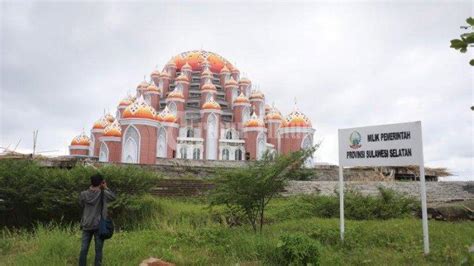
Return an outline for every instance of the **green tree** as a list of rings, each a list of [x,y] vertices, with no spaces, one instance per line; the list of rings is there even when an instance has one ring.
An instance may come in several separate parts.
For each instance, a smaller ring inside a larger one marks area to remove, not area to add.
[[[225,205],[232,214],[241,216],[252,225],[254,231],[262,231],[264,220],[265,209],[268,204],[277,194],[283,190],[292,172],[301,167],[307,159],[311,157],[319,145],[314,146],[314,147],[285,155],[273,155],[269,153],[265,153],[262,159],[251,163],[247,167],[224,170],[218,174],[215,180],[215,188],[210,195],[210,206],[221,205]]]
[[[466,53],[469,46],[471,46],[474,42],[474,31],[471,30],[473,30],[474,30],[474,18],[470,17],[466,19],[468,26],[462,26],[462,28],[466,29],[470,29],[471,31],[471,32],[464,33],[460,35],[460,39],[455,39],[451,40],[451,45],[450,47],[456,50],[458,50],[462,53]],[[474,66],[474,59],[470,59],[470,65]]]

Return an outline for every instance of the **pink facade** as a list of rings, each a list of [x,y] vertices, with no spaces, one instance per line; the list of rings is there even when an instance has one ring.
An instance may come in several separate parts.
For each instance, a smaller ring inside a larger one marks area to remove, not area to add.
[[[275,107],[265,106],[266,98],[262,92],[252,89],[252,82],[246,77],[241,77],[240,71],[226,59],[214,53],[200,50],[186,52],[173,57],[161,71],[156,70],[152,71],[149,80],[140,82],[135,96],[130,95],[119,102],[115,118],[108,114],[94,123],[90,138],[82,134],[74,138],[69,150],[72,156],[87,156],[96,157],[103,161],[146,164],[154,164],[157,158],[177,158],[201,160],[245,160],[246,155],[251,160],[259,159],[268,150],[281,153],[287,153],[311,146],[314,130],[308,118],[296,109],[284,118]]]

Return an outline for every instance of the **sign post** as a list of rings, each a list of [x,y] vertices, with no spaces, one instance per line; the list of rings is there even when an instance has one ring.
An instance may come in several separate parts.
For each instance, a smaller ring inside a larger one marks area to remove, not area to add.
[[[344,226],[343,167],[348,166],[409,166],[418,165],[420,169],[420,188],[422,212],[422,219],[424,250],[425,255],[429,253],[429,240],[427,214],[426,191],[422,140],[421,121],[414,122],[374,126],[344,129],[339,129],[339,183],[340,205],[340,226],[341,240],[344,240]]]
[[[344,239],[344,233],[345,229],[344,227],[345,223],[344,218],[344,191],[343,186],[344,188],[343,181],[343,166],[341,165],[339,165],[339,187],[340,207],[340,237],[342,242]]]

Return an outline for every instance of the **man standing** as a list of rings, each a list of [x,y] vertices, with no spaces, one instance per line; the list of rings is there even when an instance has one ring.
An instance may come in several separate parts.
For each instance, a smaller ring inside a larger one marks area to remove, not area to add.
[[[102,216],[107,218],[107,202],[115,200],[116,196],[112,191],[108,189],[106,182],[101,174],[96,174],[91,176],[91,185],[88,190],[82,191],[79,198],[81,206],[83,207],[83,212],[80,225],[82,230],[82,241],[79,262],[79,266],[86,266],[88,252],[92,236],[94,236],[95,246],[95,266],[102,265],[102,252],[104,240],[99,237],[98,229],[102,210]],[[103,198],[101,195],[103,192]]]

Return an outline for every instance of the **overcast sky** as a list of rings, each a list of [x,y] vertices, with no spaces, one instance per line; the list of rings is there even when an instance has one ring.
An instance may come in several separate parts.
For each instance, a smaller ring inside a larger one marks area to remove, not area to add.
[[[472,1],[407,1],[314,3],[202,2],[173,3],[169,2],[45,2],[1,1],[1,44],[0,146],[13,148],[21,139],[18,150],[29,151],[32,146],[32,130],[39,129],[38,151],[54,150],[66,155],[68,142],[84,128],[87,132],[106,108],[114,113],[118,101],[129,92],[133,92],[137,84],[157,66],[161,69],[172,56],[187,50],[202,49],[218,53],[234,64],[265,92],[268,103],[274,102],[285,115],[292,110],[295,97],[299,109],[310,117],[316,130],[315,139],[323,141],[317,156],[319,162],[337,163],[337,128],[422,120],[426,166],[448,168],[460,178],[474,179],[473,124],[473,68],[467,63],[473,54],[462,54],[449,48],[449,41],[464,32],[459,27],[473,12]]]

